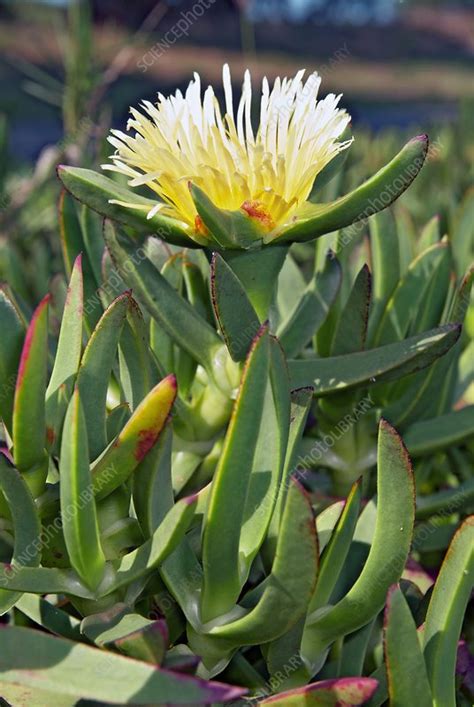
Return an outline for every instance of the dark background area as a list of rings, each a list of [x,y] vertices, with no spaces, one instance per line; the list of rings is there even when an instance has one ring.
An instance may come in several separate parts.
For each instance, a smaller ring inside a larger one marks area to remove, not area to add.
[[[186,85],[195,69],[200,72],[204,81],[219,86],[222,63],[229,61],[236,86],[240,84],[244,68],[250,65],[256,84],[262,76],[293,75],[300,66],[319,71],[323,77],[322,92],[344,92],[344,105],[350,109],[355,123],[376,130],[393,126],[427,130],[430,124],[456,120],[462,102],[474,97],[474,3],[424,2],[389,0],[345,0],[241,1],[217,0],[180,34],[176,27],[199,4],[194,0],[176,2],[94,0],[91,4],[94,23],[93,42],[93,75],[99,77],[117,62],[117,56],[127,54],[102,97],[114,125],[124,125],[129,107],[144,98],[153,99],[157,91],[167,92]],[[7,116],[10,127],[10,147],[20,160],[34,160],[45,145],[61,139],[64,134],[61,87],[67,67],[66,2],[0,2],[0,112]]]

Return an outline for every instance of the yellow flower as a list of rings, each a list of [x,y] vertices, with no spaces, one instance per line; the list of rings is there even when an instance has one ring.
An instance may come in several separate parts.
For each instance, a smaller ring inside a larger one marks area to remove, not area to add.
[[[350,116],[337,106],[341,97],[331,94],[318,101],[318,93],[321,80],[316,72],[303,81],[304,71],[299,71],[293,79],[277,78],[271,91],[267,79],[263,78],[259,106],[259,126],[255,133],[252,124],[252,89],[250,72],[246,71],[240,100],[235,114],[230,71],[227,64],[223,68],[225,104],[224,116],[211,85],[202,94],[200,77],[196,72],[184,95],[178,90],[174,96],[166,97],[159,93],[157,105],[147,101],[142,102],[142,112],[132,108],[127,127],[129,133],[113,130],[109,140],[116,150],[111,163],[102,167],[130,177],[129,186],[147,185],[160,199],[148,213],[149,219],[158,213],[184,222],[202,237],[206,235],[207,230],[197,212],[189,187],[190,182],[201,188],[217,208],[233,211],[240,210],[256,221],[268,232],[290,221],[299,207],[308,199],[316,176],[341,151],[350,146],[351,140],[338,141],[350,121]],[[111,200],[111,202],[132,208],[145,209],[143,205]]]

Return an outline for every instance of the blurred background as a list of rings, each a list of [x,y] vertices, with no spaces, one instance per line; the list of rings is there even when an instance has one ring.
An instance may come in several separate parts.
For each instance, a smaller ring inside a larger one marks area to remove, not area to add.
[[[67,0],[36,1],[4,0],[0,3],[0,109],[10,124],[10,147],[17,160],[34,160],[46,144],[57,141],[77,130],[82,115],[95,119],[94,109],[109,110],[112,122],[123,125],[129,107],[145,97],[152,99],[158,90],[165,92],[185,86],[194,70],[199,71],[205,81],[219,85],[222,62],[230,61],[236,83],[240,83],[244,66],[251,66],[255,77],[293,74],[298,68],[317,69],[323,76],[323,92],[344,92],[344,103],[354,117],[354,124],[377,130],[392,125],[424,130],[434,123],[453,121],[459,116],[462,101],[474,97],[474,1],[456,2],[437,0],[242,0],[118,0],[92,0],[86,8],[73,10]]]
[[[356,140],[342,182],[332,186],[326,198],[359,182],[397,152],[406,137],[429,131],[431,140],[430,160],[412,189],[396,204],[407,227],[414,232],[435,214],[440,218],[442,232],[447,232],[473,182],[474,0],[272,0],[36,0],[0,0],[0,280],[7,280],[28,304],[46,292],[52,276],[61,270],[56,203],[60,190],[54,172],[57,162],[97,167],[111,151],[105,139],[111,126],[125,127],[129,106],[187,85],[194,70],[219,90],[223,62],[229,61],[237,89],[241,83],[245,66],[251,67],[255,86],[263,76],[292,75],[300,68],[319,71],[323,78],[322,93],[343,92],[342,104],[351,112]]]

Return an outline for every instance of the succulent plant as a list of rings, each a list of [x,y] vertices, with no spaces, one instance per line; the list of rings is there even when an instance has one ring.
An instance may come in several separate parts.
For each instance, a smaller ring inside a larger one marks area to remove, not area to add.
[[[468,265],[459,234],[448,243],[430,222],[416,245],[382,212],[371,221],[369,268],[363,230],[341,230],[387,207],[418,173],[427,149],[427,138],[414,138],[388,166],[348,195],[323,206],[308,203],[268,230],[260,203],[251,210],[213,202],[203,180],[192,184],[188,203],[198,214],[187,222],[111,179],[74,167],[61,167],[58,175],[79,204],[64,192],[60,205],[61,245],[69,286],[43,298],[28,322],[9,288],[1,290],[0,413],[5,432],[0,465],[0,609],[7,621],[0,634],[0,694],[9,704],[180,704],[383,705],[454,705],[469,697],[469,682],[456,664],[461,633],[469,640],[469,624],[463,620],[474,580],[472,504],[472,406],[459,407],[471,375],[460,330],[469,301],[471,274],[461,280],[459,264]],[[320,190],[342,165],[337,144],[332,159],[315,178]],[[450,545],[436,580],[430,575],[430,553]],[[439,449],[457,461],[450,476],[440,472]],[[282,84],[295,99],[304,88],[298,78]],[[195,82],[185,100],[197,100]],[[242,111],[249,105],[247,78]],[[425,494],[416,498],[415,480]]]

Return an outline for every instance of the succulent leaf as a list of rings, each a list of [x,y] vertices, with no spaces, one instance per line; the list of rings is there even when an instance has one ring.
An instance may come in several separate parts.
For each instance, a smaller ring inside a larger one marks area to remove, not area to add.
[[[40,523],[35,504],[27,485],[18,471],[8,463],[4,456],[0,453],[0,489],[7,503],[13,524],[14,536],[14,544],[12,556],[9,566],[4,567],[5,576],[14,575],[18,567],[39,567],[41,556],[41,545],[39,541],[40,533]],[[1,589],[6,584],[0,576],[0,615],[6,613],[21,597],[21,593]]]
[[[8,430],[12,432],[12,421],[15,387],[18,366],[21,354],[25,333],[25,327],[21,316],[4,287],[0,291],[0,325],[2,333],[0,340],[0,377],[2,382],[0,390],[0,415]]]
[[[278,705],[292,707],[321,707],[326,706],[336,707],[341,704],[348,705],[362,705],[371,697],[377,686],[377,681],[371,678],[341,678],[337,679],[315,682],[305,687],[292,690],[270,697],[262,701],[260,705]]]
[[[46,439],[45,397],[47,377],[48,307],[50,296],[46,295],[35,311],[27,331],[22,350],[16,382],[13,415],[14,460],[17,467],[22,473],[28,473],[27,481],[34,495],[38,495],[42,492],[47,472],[47,461],[45,449]]]
[[[105,239],[112,256],[123,273],[126,280],[140,301],[174,341],[207,369],[212,371],[212,361],[215,350],[222,345],[221,340],[207,322],[182,298],[174,290],[160,274],[148,259],[139,256],[133,242],[122,234],[116,233],[110,223],[105,223]]]
[[[424,653],[434,706],[455,705],[455,675],[457,646],[467,604],[470,598],[474,581],[474,518],[470,515],[457,531],[450,545],[434,587],[426,618],[423,635]]]
[[[382,419],[379,429],[377,516],[374,535],[367,560],[359,577],[348,593],[334,606],[308,616],[301,646],[302,655],[312,674],[321,662],[321,656],[336,638],[356,630],[372,619],[383,606],[388,587],[400,578],[409,552],[414,522],[414,486],[412,470],[408,455],[396,431]]]
[[[244,360],[247,354],[251,344],[261,325],[256,313],[242,285],[233,271],[226,262],[218,253],[214,253],[212,262],[211,275],[211,289],[214,312],[231,357],[236,361]]]
[[[116,488],[127,480],[129,476],[150,451],[156,442],[168,418],[176,396],[176,381],[174,376],[170,375],[153,388],[140,404],[127,422],[118,436],[92,467],[91,471],[93,488],[96,498],[100,499],[109,494]]]
[[[371,297],[371,276],[368,268],[365,264],[357,275],[346,303],[339,316],[334,332],[331,347],[331,356],[348,354],[363,350],[365,346]]]
[[[281,343],[288,357],[296,356],[302,351],[325,320],[332,304],[334,302],[340,288],[342,273],[339,263],[332,252],[329,252],[323,270],[315,274],[303,292],[296,307],[286,319],[279,326],[278,333]]]
[[[87,344],[83,354],[77,377],[77,386],[80,394],[86,421],[90,460],[96,459],[106,446],[107,442],[106,425],[106,406],[107,392],[111,374],[117,353],[117,348],[125,318],[130,305],[130,293],[124,293],[115,299],[102,316]]]
[[[203,529],[203,553],[204,581],[201,610],[204,623],[230,610],[240,594],[242,587],[239,551],[241,526],[244,516],[246,493],[250,482],[260,424],[262,419],[270,360],[268,325],[263,325],[250,350],[245,367],[238,396],[233,411],[222,454],[214,476]]]
[[[105,557],[100,541],[96,507],[89,464],[89,454],[86,423],[78,389],[76,389],[72,397],[66,414],[61,449],[60,485],[61,501],[61,515],[66,546],[71,564],[83,581],[94,591],[100,583],[105,573]]]
[[[276,234],[269,234],[265,240],[276,243],[311,240],[323,235],[354,224],[386,208],[392,203],[407,189],[422,167],[428,150],[428,139],[426,135],[421,135],[411,139],[389,163],[363,184],[348,194],[329,204],[319,205],[307,205],[299,217]]]
[[[11,690],[16,694],[15,688],[20,684],[25,697],[25,691],[30,700],[39,694],[72,699],[67,704],[71,705],[79,699],[125,704],[131,700],[147,703],[172,701],[176,704],[203,703],[231,700],[245,694],[245,690],[217,683],[210,684],[203,680],[167,670],[86,645],[46,635],[42,632],[14,626],[2,627],[2,652],[0,658],[0,670],[3,695],[8,696]],[[84,682],[84,675],[89,677]]]
[[[59,165],[58,170],[58,175],[66,190],[77,200],[105,217],[129,227],[142,234],[150,234],[155,233],[161,238],[177,245],[192,247],[193,242],[189,227],[182,223],[158,214],[148,219],[148,214],[155,205],[156,201],[142,197],[106,177],[91,170],[81,168]],[[127,208],[113,201],[133,203],[137,205],[135,209]]]
[[[294,387],[313,385],[315,394],[322,395],[339,392],[367,384],[391,380],[427,367],[451,348],[460,336],[460,325],[450,324],[434,330],[413,336],[403,341],[385,345],[381,347],[351,354],[326,358],[299,360],[290,360],[289,365],[291,382]]]
[[[403,707],[413,701],[421,707],[432,707],[433,703],[426,667],[415,622],[401,590],[398,586],[394,585],[389,591],[384,617],[384,648],[389,697],[391,705]]]

